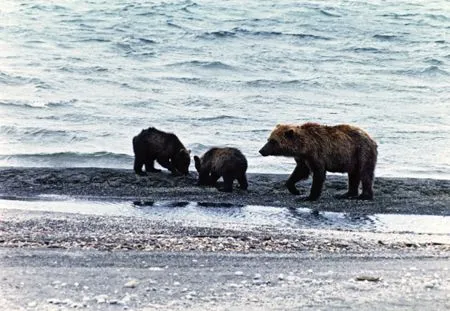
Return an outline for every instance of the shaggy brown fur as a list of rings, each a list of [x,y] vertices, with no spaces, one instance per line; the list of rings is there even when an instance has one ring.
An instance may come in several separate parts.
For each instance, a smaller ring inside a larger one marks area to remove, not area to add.
[[[246,158],[241,152],[241,151],[235,148],[213,148],[208,151],[200,158],[198,156],[194,156],[195,166],[199,174],[199,185],[206,185],[215,186],[217,181],[221,177],[223,177],[224,187],[219,189],[221,191],[228,192],[232,192],[233,181],[237,178],[241,189],[245,190],[248,188],[248,184],[246,176],[246,171],[248,166]]]
[[[377,159],[377,144],[366,132],[356,126],[346,125],[326,126],[313,123],[307,123],[300,126],[292,125],[277,125],[271,134],[267,142],[259,152],[264,156],[272,155],[294,157],[297,165],[286,183],[288,190],[294,194],[300,194],[294,184],[300,180],[306,179],[312,171],[313,179],[309,200],[315,200],[319,198],[327,171],[332,172],[347,172],[349,179],[348,192],[340,197],[346,198],[373,199],[373,188],[374,172]],[[358,198],[358,188],[361,181],[362,185],[362,193]]]
[[[154,168],[154,162],[155,160],[162,166],[166,168],[175,174],[188,174],[190,162],[190,151],[187,150],[175,134],[163,132],[152,127],[142,130],[138,135],[133,138],[133,148],[135,156],[134,167],[135,173],[139,175],[147,175],[142,170],[142,166],[145,165],[145,169],[147,173],[152,172],[159,172],[160,170]]]

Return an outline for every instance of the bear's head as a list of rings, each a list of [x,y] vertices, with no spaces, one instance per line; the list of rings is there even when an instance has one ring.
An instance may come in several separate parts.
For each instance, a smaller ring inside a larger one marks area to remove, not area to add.
[[[302,128],[300,126],[292,125],[282,125],[278,124],[272,132],[268,139],[268,141],[258,152],[263,156],[267,156],[271,155],[276,156],[295,156],[301,153],[303,142]]]
[[[211,181],[210,180],[210,173],[208,169],[203,165],[202,164],[202,159],[197,156],[194,156],[195,167],[199,175],[198,185],[210,185]]]
[[[177,172],[182,173],[180,174],[187,175],[189,172],[189,167],[191,159],[190,158],[190,150],[185,149],[183,148],[178,151],[173,158],[173,165]]]

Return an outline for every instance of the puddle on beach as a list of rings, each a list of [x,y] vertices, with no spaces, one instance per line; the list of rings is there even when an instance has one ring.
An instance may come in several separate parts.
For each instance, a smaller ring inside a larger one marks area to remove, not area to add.
[[[298,208],[294,209],[277,207],[249,205],[239,206],[227,203],[173,201],[98,201],[82,200],[61,196],[40,196],[36,198],[28,199],[0,198],[0,209],[15,209],[35,211],[75,213],[91,215],[116,216],[127,216],[142,217],[155,220],[163,220],[169,222],[183,222],[203,226],[211,226],[218,227],[228,225],[244,228],[248,226],[274,226],[279,228],[302,229],[326,229],[360,231],[429,234],[439,234],[450,235],[450,216],[383,214],[375,214],[371,215],[329,212],[319,212],[306,208]]]

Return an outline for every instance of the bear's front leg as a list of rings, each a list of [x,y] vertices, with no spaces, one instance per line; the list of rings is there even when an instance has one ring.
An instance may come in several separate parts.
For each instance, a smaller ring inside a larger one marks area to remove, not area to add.
[[[299,181],[303,179],[307,179],[308,178],[310,174],[310,170],[309,168],[303,160],[299,158],[294,159],[296,160],[297,165],[285,184],[290,193],[295,195],[299,195],[300,193],[298,189],[296,188],[295,184]]]
[[[220,191],[225,192],[232,192],[234,178],[232,174],[225,173],[222,177],[223,177],[224,185],[223,187],[217,189]]]
[[[311,189],[309,197],[307,199],[310,201],[314,201],[318,199],[320,197],[322,189],[326,176],[326,171],[324,170],[317,170],[313,172],[313,180]]]
[[[174,174],[178,173],[178,172],[173,165],[170,159],[170,158],[163,157],[159,157],[158,159],[157,157],[157,162],[163,167],[167,169]]]

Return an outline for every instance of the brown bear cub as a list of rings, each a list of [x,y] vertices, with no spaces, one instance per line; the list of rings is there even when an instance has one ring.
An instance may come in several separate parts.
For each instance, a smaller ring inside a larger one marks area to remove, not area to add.
[[[293,194],[300,194],[294,184],[300,180],[307,179],[312,171],[313,177],[312,186],[308,200],[317,200],[320,196],[327,172],[348,172],[348,192],[339,197],[346,198],[357,198],[367,200],[373,200],[373,187],[374,174],[377,158],[377,144],[366,132],[356,126],[346,125],[326,126],[313,123],[307,123],[300,126],[292,125],[277,125],[271,134],[267,142],[259,152],[264,156],[271,155],[293,157],[297,164],[286,183],[288,190]],[[361,181],[362,185],[362,194],[358,196],[358,188]]]
[[[215,186],[217,181],[221,177],[223,177],[224,187],[218,189],[221,191],[228,192],[232,192],[233,184],[234,180],[237,179],[242,190],[247,190],[248,186],[246,175],[246,171],[248,166],[246,158],[241,152],[241,151],[235,148],[213,148],[208,151],[200,158],[198,156],[194,156],[195,166],[199,174],[199,179],[198,184],[201,185]]]
[[[161,170],[153,168],[155,159],[162,167],[166,168],[174,174],[181,174],[186,175],[189,173],[190,157],[190,151],[186,149],[176,135],[172,133],[167,133],[152,127],[143,130],[133,138],[133,148],[135,156],[134,167],[135,173],[141,176],[151,172],[158,172]],[[146,172],[141,171],[144,164]]]

